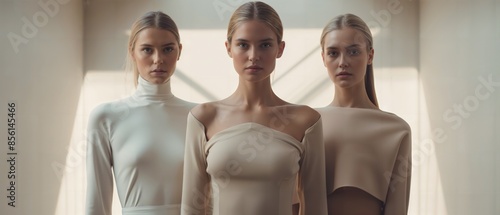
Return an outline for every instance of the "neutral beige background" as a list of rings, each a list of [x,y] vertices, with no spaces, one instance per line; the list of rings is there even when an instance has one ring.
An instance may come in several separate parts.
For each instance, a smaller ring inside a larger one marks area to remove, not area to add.
[[[133,91],[131,74],[124,72],[128,28],[137,17],[149,10],[161,10],[171,15],[179,26],[184,49],[172,82],[173,92],[180,97],[197,103],[223,98],[233,91],[236,85],[236,75],[223,46],[229,15],[243,0],[172,0],[166,1],[102,0],[1,0],[0,5],[0,139],[0,214],[83,215],[85,194],[85,130],[88,113],[99,103],[124,97]],[[500,103],[500,65],[497,52],[500,48],[500,1],[486,0],[421,0],[292,0],[267,0],[281,15],[285,29],[284,39],[287,43],[284,56],[278,61],[273,82],[276,93],[287,100],[317,107],[329,104],[334,92],[320,58],[319,38],[323,25],[335,15],[348,12],[357,14],[370,24],[375,37],[375,71],[377,92],[382,109],[398,114],[411,125],[413,133],[413,178],[410,211],[413,215],[438,215],[500,214],[500,159],[499,109]],[[8,164],[7,159],[7,103],[13,101],[17,104],[16,208],[7,207]],[[14,34],[23,38],[25,43],[13,44],[10,39]],[[120,213],[120,204],[114,204],[115,215]],[[496,83],[485,84],[490,78]]]

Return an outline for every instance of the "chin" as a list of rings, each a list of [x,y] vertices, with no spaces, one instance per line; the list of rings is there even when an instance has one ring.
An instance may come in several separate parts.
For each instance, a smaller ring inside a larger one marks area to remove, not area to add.
[[[349,88],[353,86],[353,83],[350,81],[341,80],[339,81],[335,81],[334,84],[339,87],[344,88]]]
[[[150,82],[154,84],[161,84],[165,83],[168,79],[167,77],[152,77],[149,79],[149,83]]]

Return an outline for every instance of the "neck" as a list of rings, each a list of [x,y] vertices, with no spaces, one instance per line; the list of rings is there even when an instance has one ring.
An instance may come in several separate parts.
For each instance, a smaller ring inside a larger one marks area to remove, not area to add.
[[[236,90],[228,99],[236,104],[250,107],[272,106],[282,102],[282,100],[277,96],[275,94],[272,89],[269,78],[263,81],[255,82],[251,82],[240,80],[239,84]]]
[[[161,101],[165,101],[174,97],[174,96],[171,91],[170,83],[170,79],[165,82],[166,83],[158,84],[154,84],[144,79],[140,76],[138,78],[138,83],[137,88],[133,96],[140,100]]]
[[[364,85],[361,85],[361,87],[357,87],[355,86],[347,88],[343,88],[335,85],[335,91],[334,98],[330,105],[339,107],[362,108],[369,108],[378,109],[370,100],[366,92]]]

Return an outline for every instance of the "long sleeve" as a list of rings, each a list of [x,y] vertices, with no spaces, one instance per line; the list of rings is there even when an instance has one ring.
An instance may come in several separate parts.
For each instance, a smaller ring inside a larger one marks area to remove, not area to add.
[[[386,176],[387,179],[390,179],[389,187],[385,203],[384,215],[403,215],[407,214],[409,203],[410,190],[411,174],[411,132],[409,131],[407,135],[403,138],[396,158],[396,161],[391,174]]]
[[[204,126],[189,112],[187,119],[186,142],[185,146],[183,182],[182,196],[181,215],[202,215],[211,214],[210,205],[210,181],[208,173],[206,171],[207,166],[204,148],[206,141]]]
[[[87,170],[87,180],[86,215],[111,215],[113,192],[112,161],[112,155],[109,140],[108,130],[106,129],[104,108],[101,105],[92,112],[89,119],[87,135],[87,155],[86,160]]]
[[[316,123],[307,130],[303,140],[304,146],[304,154],[301,160],[301,165],[298,177],[298,195],[300,203],[300,215],[327,215],[327,210],[325,172],[325,160],[322,125],[321,117]]]

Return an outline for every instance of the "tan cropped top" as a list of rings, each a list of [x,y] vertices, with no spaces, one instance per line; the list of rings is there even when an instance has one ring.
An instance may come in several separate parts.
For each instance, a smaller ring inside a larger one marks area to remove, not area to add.
[[[411,131],[409,125],[402,119],[394,114],[374,109],[331,107],[315,109],[322,115],[325,146],[325,155],[327,192],[331,195],[337,188],[348,187],[355,187],[365,191],[384,203],[384,215],[400,215],[407,214],[409,201],[411,170]]]

